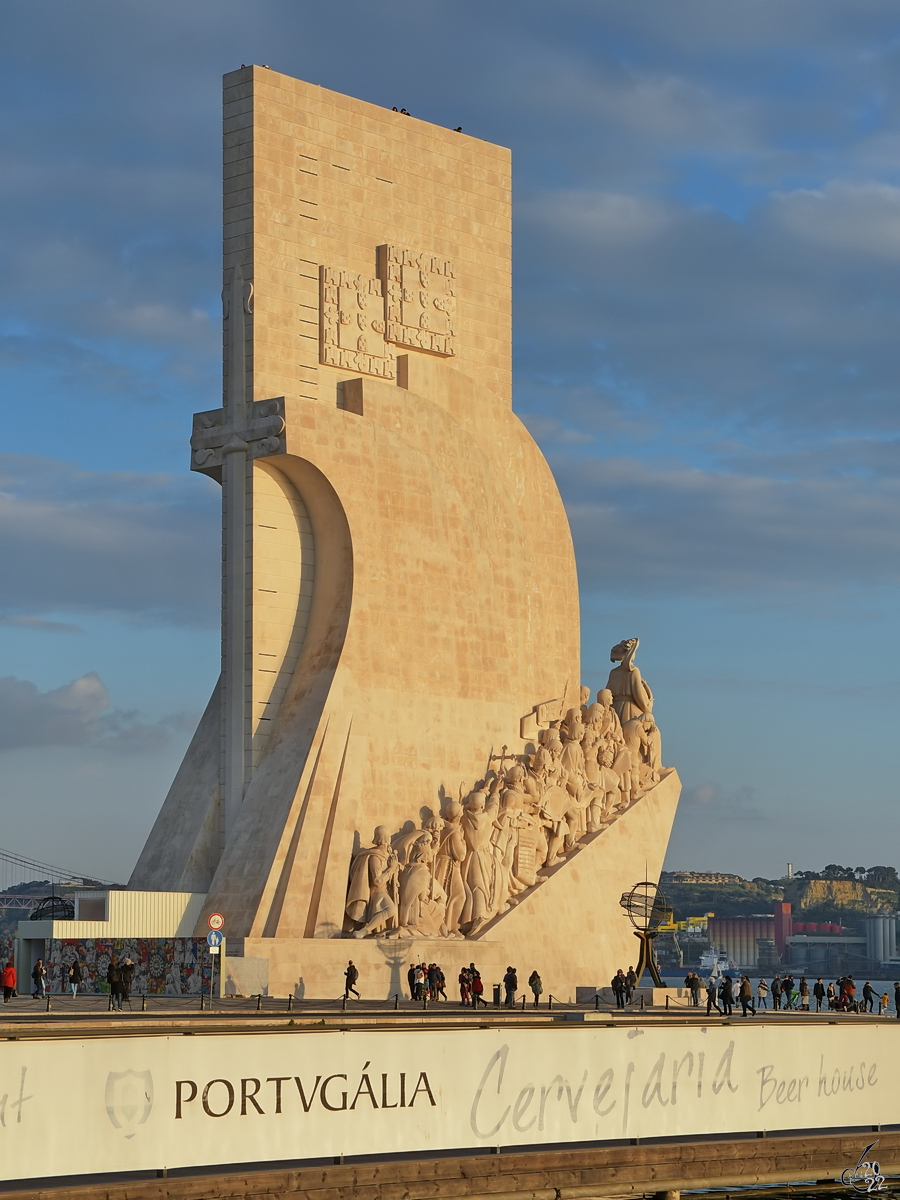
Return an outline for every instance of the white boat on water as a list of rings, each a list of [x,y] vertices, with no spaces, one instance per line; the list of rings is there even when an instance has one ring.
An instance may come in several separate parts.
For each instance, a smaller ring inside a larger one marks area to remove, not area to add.
[[[704,978],[712,977],[717,978],[737,970],[737,963],[729,957],[726,951],[711,947],[701,955],[699,973]]]

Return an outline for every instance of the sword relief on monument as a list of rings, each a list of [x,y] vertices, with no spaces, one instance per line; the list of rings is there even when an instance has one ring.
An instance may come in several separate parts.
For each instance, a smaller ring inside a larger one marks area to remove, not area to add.
[[[378,247],[379,275],[384,285],[385,297],[386,339],[390,342],[448,357],[454,356],[455,310],[455,271],[452,263],[437,256],[390,245]]]
[[[320,359],[321,363],[389,379],[396,379],[396,359],[385,340],[385,318],[382,280],[321,266],[320,272],[321,322]]]
[[[460,802],[445,802],[443,815],[430,815],[419,830],[410,822],[392,838],[383,824],[375,830],[374,846],[360,849],[352,859],[346,905],[345,937],[474,937],[523,898],[523,894],[546,880],[548,871],[574,855],[590,837],[606,829],[662,779],[661,738],[652,713],[652,695],[632,662],[639,640],[629,639],[613,648],[609,683],[590,704],[590,689],[581,688],[582,704],[554,717],[523,753],[490,754],[487,773],[468,794],[460,787]],[[628,706],[637,687],[647,707],[634,715]]]

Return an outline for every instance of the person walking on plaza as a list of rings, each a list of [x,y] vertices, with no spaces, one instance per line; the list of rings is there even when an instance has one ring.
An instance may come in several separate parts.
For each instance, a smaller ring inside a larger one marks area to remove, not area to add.
[[[805,977],[801,977],[799,988],[799,1007],[806,1011],[810,1011],[809,992],[809,988],[808,983]]]
[[[721,1014],[721,1010],[718,1005],[717,1000],[717,984],[714,977],[710,976],[707,981],[706,989],[707,997],[706,1015],[709,1016],[712,1008],[715,1008],[716,1012]]]
[[[353,992],[357,999],[361,999],[360,994],[355,986],[359,977],[359,972],[352,960],[348,960],[348,965],[344,973],[345,979],[345,985],[344,1000],[348,999],[351,991]]]
[[[445,989],[446,985],[446,978],[442,969],[439,966],[437,969],[438,991],[441,997],[446,1001],[448,1000]]]
[[[121,968],[121,972],[123,995],[130,1005],[130,1000],[135,969],[135,963],[127,956]]]
[[[429,997],[430,1001],[437,1001],[439,992],[439,977],[438,968],[436,963],[430,963],[427,969],[427,977]]]
[[[514,966],[508,966],[507,971],[503,979],[505,990],[505,1005],[509,1008],[514,1008],[516,1001],[516,994],[518,987],[517,975]]]
[[[748,976],[745,975],[741,977],[739,988],[739,998],[742,1008],[743,1017],[747,1017],[749,1011],[750,1015],[755,1015],[755,1010],[753,1003],[752,985]]]
[[[83,969],[80,960],[76,959],[69,967],[68,974],[68,980],[71,990],[73,998],[77,997],[78,990],[83,982]]]
[[[894,987],[894,997],[895,1011],[897,1019],[900,1019],[900,982],[895,982]]]
[[[816,1003],[816,1012],[821,1012],[822,1003],[826,996],[826,990],[821,977],[818,977],[813,988],[813,993]]]
[[[878,1015],[885,1015],[889,1007],[889,996],[886,991],[880,998],[879,1005]]]
[[[38,959],[32,971],[32,978],[34,985],[33,998],[38,999],[43,998],[46,994],[44,981],[46,974],[42,959]]]
[[[693,1006],[699,1007],[701,1000],[701,992],[702,986],[700,978],[697,972],[692,972],[692,978],[691,993]]]
[[[476,969],[472,978],[471,986],[472,1002],[473,1010],[477,1010],[478,1005],[480,1002],[483,1006],[488,1007],[488,1003],[483,996],[484,986],[479,972]]]
[[[730,976],[726,975],[721,983],[719,997],[721,1001],[723,1013],[727,1017],[732,1016],[734,999],[733,986],[733,982]]]
[[[862,993],[863,999],[863,1007],[862,1011],[870,1013],[874,1011],[874,1006],[875,992],[868,980],[864,985]]]
[[[124,991],[120,966],[116,964],[114,960],[110,960],[106,977],[109,985],[113,1008],[122,1012],[124,995]]]
[[[794,978],[789,974],[783,978],[781,987],[782,993],[782,1008],[789,1010],[793,1008],[795,991],[794,986]]]
[[[542,980],[537,970],[534,969],[528,979],[528,985],[533,994],[535,1008],[539,1007],[540,997],[543,991]]]
[[[835,1006],[835,985],[831,980],[827,986],[826,992],[827,1004],[829,1010],[834,1010]]]
[[[633,967],[629,966],[626,978],[625,998],[627,1004],[632,1004],[634,997],[634,992],[638,982],[636,974]]]
[[[757,1008],[767,1008],[767,1000],[769,991],[769,987],[767,982],[764,978],[760,978],[758,982],[757,991]]]
[[[469,1006],[471,1002],[470,997],[470,990],[471,982],[468,969],[464,966],[460,971],[458,978],[458,982],[460,993],[460,1002],[462,1006]],[[414,986],[414,981],[410,986],[411,993]]]
[[[781,1007],[782,992],[781,991],[781,977],[777,974],[773,977],[771,991],[773,1006],[773,1011],[779,1011]]]
[[[619,968],[611,981],[611,985],[614,993],[617,1008],[622,1010],[625,1006],[626,982],[623,970]]]
[[[3,988],[4,996],[4,1003],[9,1003],[15,994],[17,983],[17,976],[15,966],[11,960],[4,964],[0,984]]]
[[[693,971],[688,971],[684,980],[684,986],[685,990],[689,991],[691,996],[691,1004],[695,1006],[699,1003],[699,992],[695,996],[694,985],[695,977]]]

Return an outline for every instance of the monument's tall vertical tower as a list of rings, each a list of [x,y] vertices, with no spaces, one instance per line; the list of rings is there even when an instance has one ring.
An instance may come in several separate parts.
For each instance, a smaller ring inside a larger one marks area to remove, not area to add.
[[[392,831],[440,812],[445,799],[486,774],[492,749],[522,750],[519,720],[541,702],[579,704],[578,584],[568,523],[554,480],[539,450],[511,410],[510,152],[498,146],[254,66],[226,75],[224,135],[224,407],[195,417],[191,466],[221,481],[223,489],[223,674],[131,880],[132,887],[206,891],[233,936],[287,943],[342,935],[350,855],[380,824]]]

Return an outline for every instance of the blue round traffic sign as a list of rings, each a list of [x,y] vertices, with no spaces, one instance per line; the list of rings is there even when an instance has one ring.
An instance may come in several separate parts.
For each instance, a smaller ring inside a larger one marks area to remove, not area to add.
[[[210,947],[220,947],[224,939],[222,933],[216,929],[207,933],[207,942]]]

